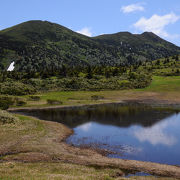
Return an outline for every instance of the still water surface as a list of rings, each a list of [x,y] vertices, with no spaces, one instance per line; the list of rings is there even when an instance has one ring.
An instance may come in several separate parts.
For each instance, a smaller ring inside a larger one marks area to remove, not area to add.
[[[137,105],[122,105],[113,104],[109,105],[88,106],[84,107],[56,109],[34,110],[23,112],[26,114],[35,116],[41,119],[60,122],[66,125],[74,130],[74,134],[67,139],[67,143],[77,146],[85,146],[104,149],[111,151],[112,153],[108,155],[110,157],[148,161],[170,164],[180,165],[180,113],[167,110],[159,110]]]

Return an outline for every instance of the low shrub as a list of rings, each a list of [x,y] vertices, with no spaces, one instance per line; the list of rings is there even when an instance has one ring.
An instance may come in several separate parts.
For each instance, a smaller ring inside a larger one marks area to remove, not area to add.
[[[47,100],[47,104],[54,105],[59,105],[63,104],[63,102],[58,100],[48,99]]]
[[[18,106],[22,106],[27,104],[27,103],[24,98],[16,97],[14,99],[14,105]]]
[[[27,104],[27,102],[23,100],[18,100],[16,103],[17,106],[23,106]]]
[[[132,83],[128,80],[120,80],[119,79],[118,84],[122,89],[133,88],[133,87]]]
[[[25,84],[21,82],[7,81],[8,82],[0,83],[0,93],[2,94],[15,95],[19,96],[22,95],[33,94],[37,91],[35,91],[35,88],[30,85]]]
[[[0,111],[0,125],[8,124],[13,123],[17,120],[17,118],[11,114],[5,111],[1,110]]]
[[[27,100],[34,101],[39,101],[40,100],[40,96],[29,96],[29,99]]]
[[[100,100],[105,98],[102,96],[97,95],[93,95],[92,97],[91,95],[91,100]]]
[[[15,102],[13,98],[8,96],[4,96],[0,97],[0,109],[5,110],[9,108],[9,106],[14,104]]]

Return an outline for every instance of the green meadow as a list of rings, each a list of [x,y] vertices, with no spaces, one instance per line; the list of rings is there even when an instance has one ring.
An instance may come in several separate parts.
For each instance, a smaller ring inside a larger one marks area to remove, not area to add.
[[[118,90],[93,91],[57,91],[47,92],[39,94],[35,94],[34,96],[38,96],[40,99],[36,101],[29,100],[29,95],[22,96],[21,98],[23,98],[27,103],[28,104],[21,106],[24,107],[41,107],[54,106],[61,105],[59,106],[70,105],[77,105],[90,104],[105,103],[118,102],[122,100],[138,99],[140,98],[145,99],[149,99],[149,98],[157,100],[162,100],[160,99],[173,101],[174,99],[178,100],[179,98],[180,86],[180,76],[153,76],[153,78],[152,82],[148,87],[141,89]],[[47,102],[49,99],[55,101],[56,103],[48,104]],[[92,98],[97,95],[97,98]],[[16,107],[18,106],[13,106]]]
[[[180,91],[180,76],[154,76],[153,79],[152,84],[151,82],[150,86],[146,87],[147,88],[142,89],[142,91],[146,91],[163,92],[170,92],[168,91],[176,92]]]

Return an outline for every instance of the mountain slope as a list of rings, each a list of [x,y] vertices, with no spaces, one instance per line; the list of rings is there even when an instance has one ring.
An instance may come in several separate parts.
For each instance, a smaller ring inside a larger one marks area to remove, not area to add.
[[[129,56],[134,61],[146,59],[153,60],[163,57],[164,57],[176,54],[179,52],[180,48],[171,43],[167,42],[151,32],[145,32],[141,34],[132,34],[128,32],[122,32],[118,33],[109,35],[104,35],[93,38],[96,39],[99,43],[104,44],[115,47],[125,56],[128,58]]]
[[[99,36],[92,38],[79,34],[57,24],[44,21],[30,21],[23,23],[4,30],[0,31],[0,68],[6,70],[11,61],[15,61],[15,69],[19,71],[39,71],[50,68],[53,70],[59,69],[64,64],[71,66],[76,66],[83,65],[81,66],[94,65],[111,65],[109,66],[138,62],[136,61],[152,60],[166,56],[172,56],[170,55],[180,54],[180,48],[160,38],[152,33],[144,33],[140,35],[136,35],[126,32],[117,33],[117,34]]]

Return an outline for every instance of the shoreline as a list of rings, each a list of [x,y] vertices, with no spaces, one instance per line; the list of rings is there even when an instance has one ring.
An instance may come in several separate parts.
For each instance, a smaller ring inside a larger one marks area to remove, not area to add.
[[[94,149],[88,148],[80,148],[70,145],[65,142],[65,139],[70,136],[73,132],[73,130],[60,123],[52,122],[42,120],[38,120],[50,125],[51,123],[51,125],[55,123],[57,127],[60,126],[66,131],[63,135],[61,131],[62,136],[61,140],[58,140],[59,145],[63,146],[65,150],[64,155],[70,153],[68,152],[72,152],[67,156],[72,156],[70,157],[66,157],[66,156],[59,158],[57,156],[56,160],[53,159],[43,160],[43,158],[35,162],[43,161],[44,162],[66,162],[70,163],[83,165],[88,166],[92,166],[104,168],[106,167],[117,168],[121,170],[133,172],[144,172],[153,175],[171,177],[176,178],[180,178],[180,167],[175,165],[159,164],[159,163],[139,161],[133,160],[126,160],[114,158],[109,158],[103,155],[103,152],[101,153]],[[180,104],[178,103],[166,103],[158,102],[160,103],[149,101],[151,100],[138,100],[140,101],[134,100],[125,100],[127,101],[113,102],[109,103],[89,104],[85,104],[69,106],[60,106],[42,107],[38,108],[34,107],[33,108],[29,107],[23,108],[11,108],[7,111],[14,113],[12,112],[24,111],[22,110],[41,109],[65,108],[75,108],[88,106],[113,104],[137,103],[146,105],[159,107],[159,106],[167,108],[180,108]],[[54,131],[52,136],[57,137],[57,135]],[[31,160],[29,161],[24,161],[27,162],[31,162]]]
[[[145,99],[141,99],[139,100],[135,99],[131,99],[129,100],[123,100],[115,102],[101,102],[89,104],[85,104],[67,105],[58,105],[52,106],[40,107],[36,106],[38,107],[31,106],[27,107],[21,107],[11,108],[7,109],[7,111],[12,112],[16,111],[31,110],[40,109],[38,110],[49,109],[57,109],[61,108],[63,109],[70,108],[87,107],[102,105],[108,105],[115,104],[126,105],[133,104],[146,105],[151,107],[174,108],[180,109],[180,102],[166,101],[159,100]]]

